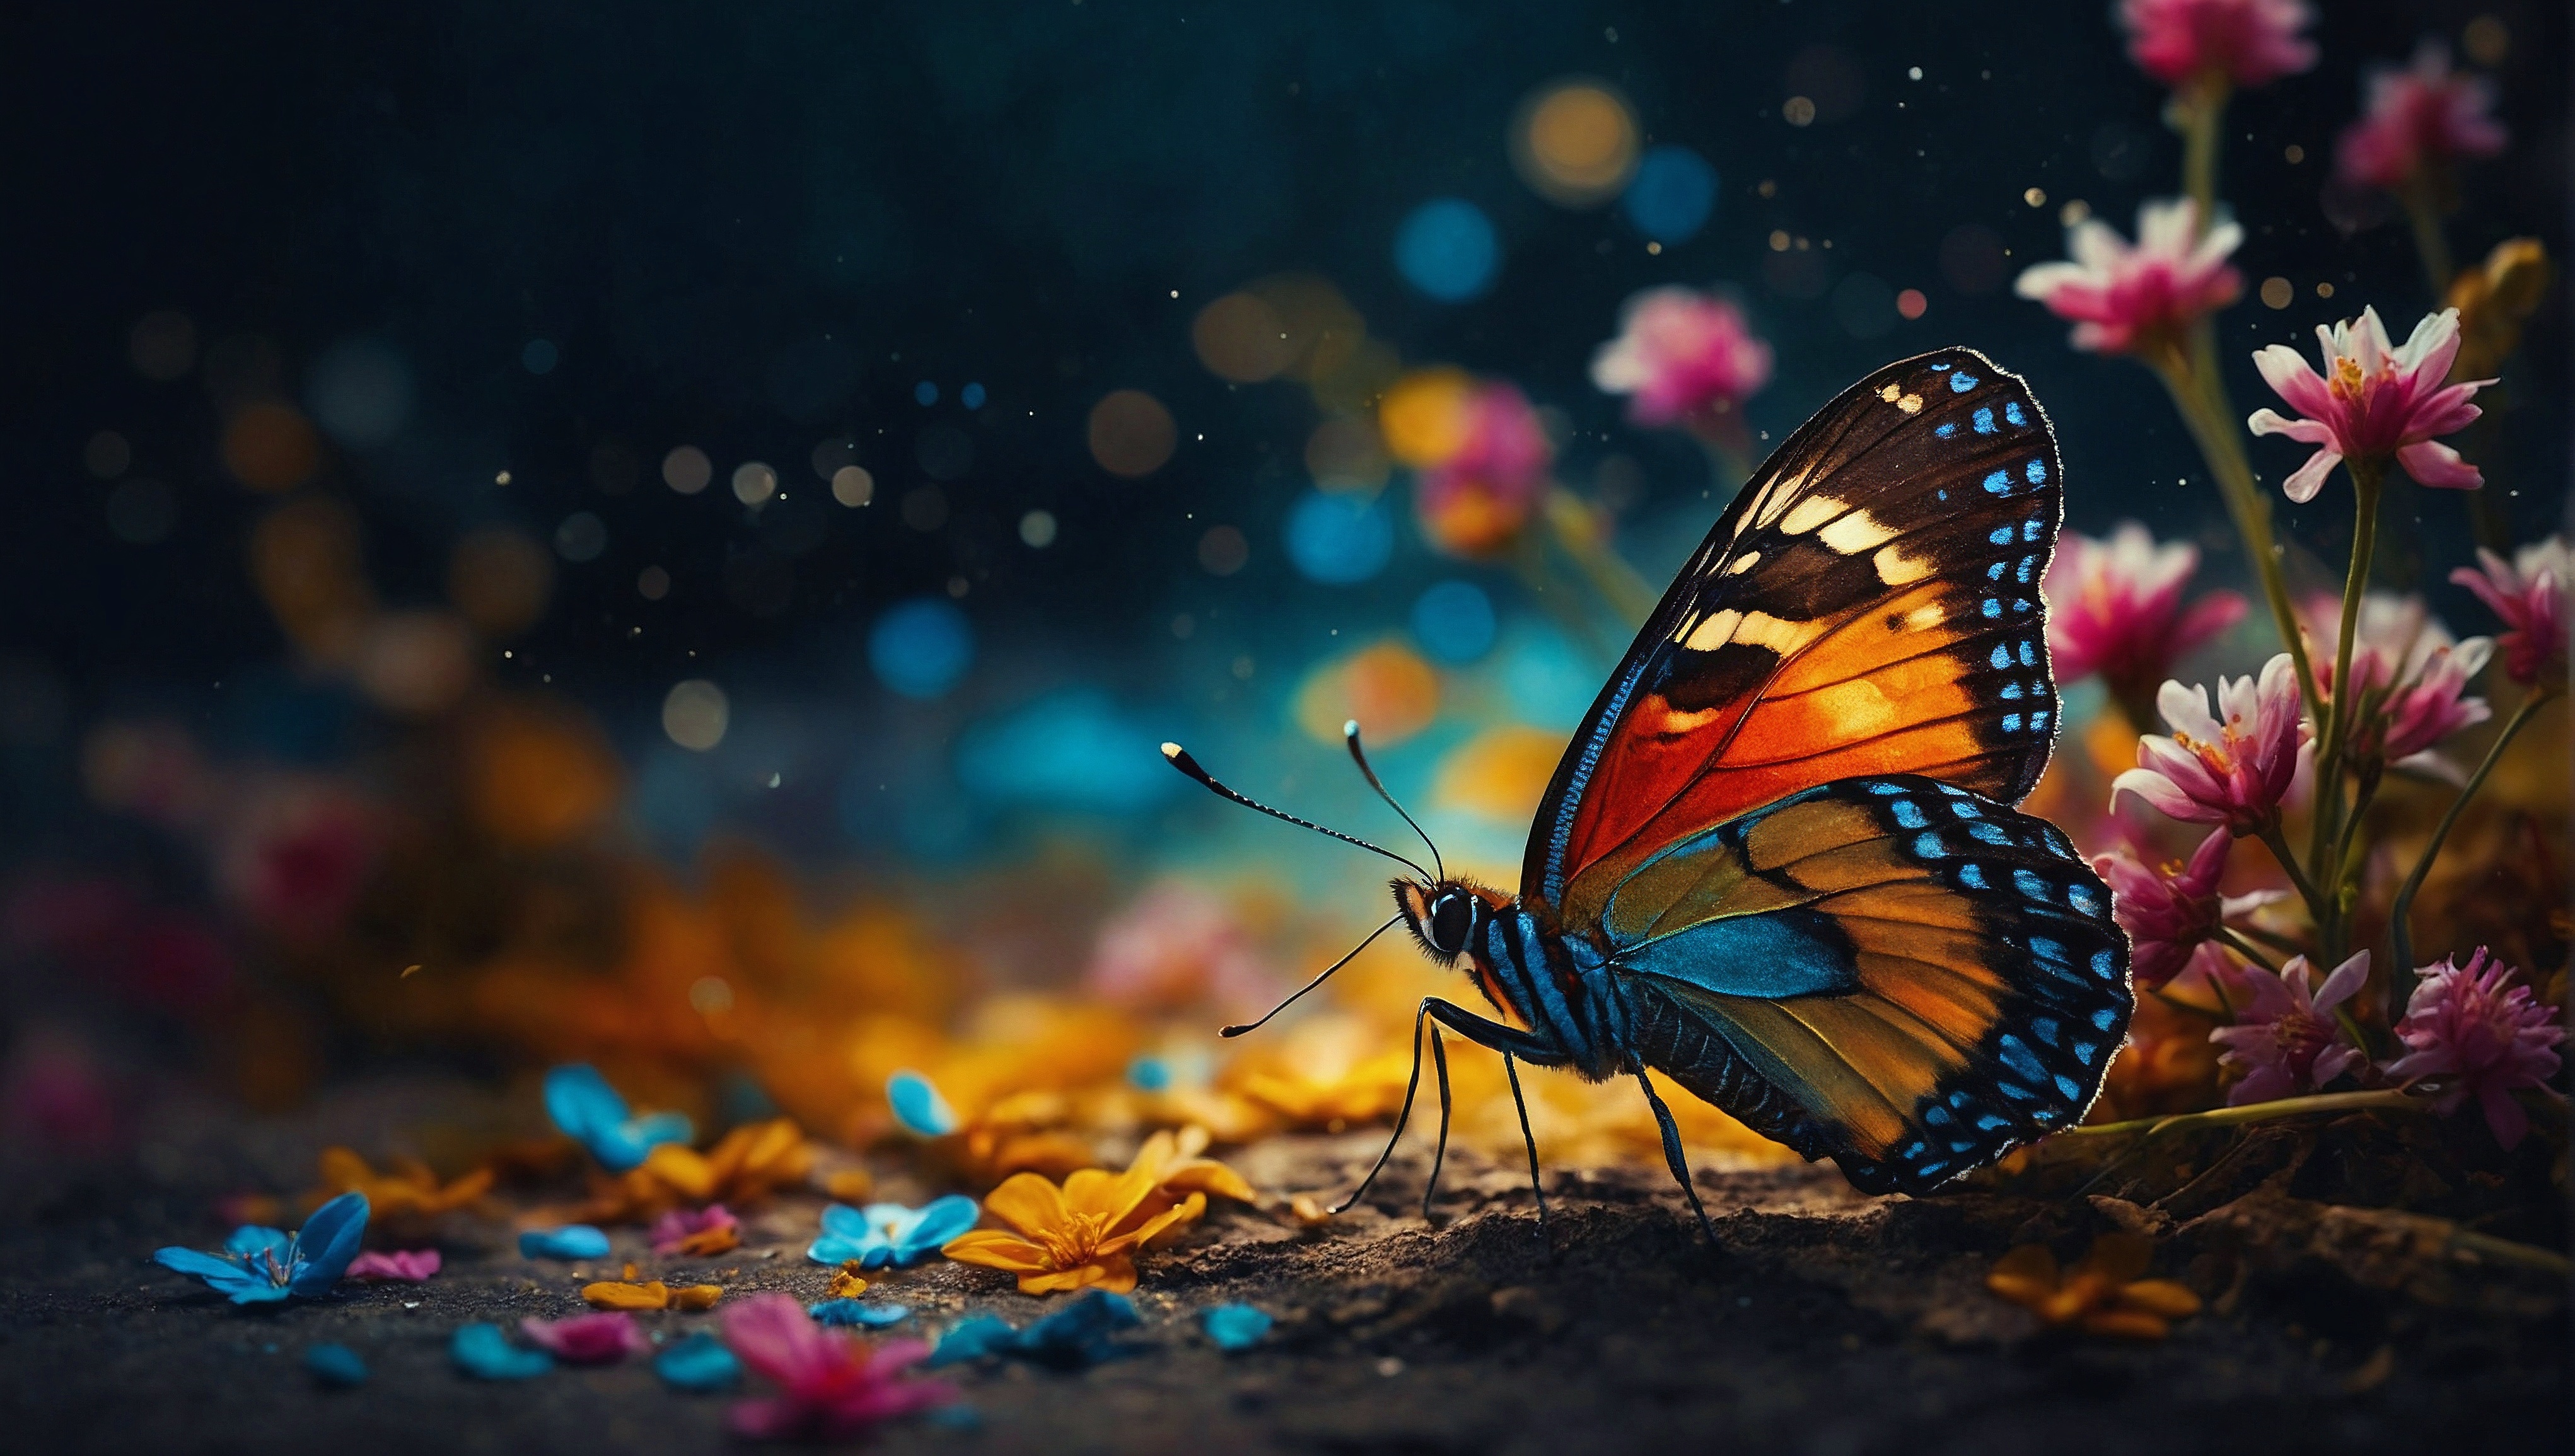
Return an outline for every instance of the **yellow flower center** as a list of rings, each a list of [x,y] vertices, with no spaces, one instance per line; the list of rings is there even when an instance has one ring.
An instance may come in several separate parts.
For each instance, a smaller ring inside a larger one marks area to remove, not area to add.
[[[1044,1247],[1053,1266],[1060,1269],[1074,1268],[1089,1262],[1110,1232],[1112,1220],[1100,1213],[1072,1212],[1062,1223],[1039,1231],[1036,1240]]]
[[[2338,400],[2349,402],[2356,400],[2364,388],[2366,377],[2358,361],[2348,356],[2337,356],[2333,363],[2332,377],[2328,382],[2329,392]]]

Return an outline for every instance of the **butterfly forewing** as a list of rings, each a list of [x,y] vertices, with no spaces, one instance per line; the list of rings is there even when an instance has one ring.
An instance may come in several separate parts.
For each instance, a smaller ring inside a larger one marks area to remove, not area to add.
[[[2024,796],[2044,765],[2056,724],[2039,589],[2061,513],[2058,452],[2044,416],[2022,382],[1969,349],[1949,349],[1886,367],[1846,391],[1786,441],[1728,509],[1658,606],[1568,748],[1533,824],[1521,891],[1568,926],[1589,923],[1622,877],[1680,830],[1717,823],[1813,784],[1861,774],[1922,773],[2010,804]]]

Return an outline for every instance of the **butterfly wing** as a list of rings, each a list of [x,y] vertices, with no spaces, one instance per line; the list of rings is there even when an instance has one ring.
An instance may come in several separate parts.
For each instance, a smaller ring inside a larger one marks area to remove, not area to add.
[[[1599,930],[1642,1057],[1702,1097],[1810,1157],[1834,1156],[1854,1184],[1868,1191],[1922,1192],[2078,1118],[2091,1103],[2133,1011],[2126,938],[2110,917],[2111,894],[2055,826],[1953,784],[1910,775],[1844,779],[1801,791],[1725,823],[1683,835],[1643,860],[1608,894]]]
[[[1552,906],[1561,924],[1586,924],[1627,869],[1660,847],[1648,827],[1710,825],[1815,783],[1866,773],[1920,772],[2016,803],[2043,768],[2056,725],[2038,588],[2060,519],[2059,462],[2051,430],[2023,383],[1971,350],[1949,349],[1886,367],[1846,391],[1787,440],[1735,500],[1663,598],[1568,747],[1534,822],[1522,873],[1522,899]]]

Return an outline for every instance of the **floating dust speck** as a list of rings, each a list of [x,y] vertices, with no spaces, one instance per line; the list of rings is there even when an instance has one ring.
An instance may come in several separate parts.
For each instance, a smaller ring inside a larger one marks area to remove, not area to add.
[[[2034,186],[2025,190],[2022,196],[2025,203],[2032,208],[2039,208],[2044,206],[2047,200],[2047,195],[2043,189]]]

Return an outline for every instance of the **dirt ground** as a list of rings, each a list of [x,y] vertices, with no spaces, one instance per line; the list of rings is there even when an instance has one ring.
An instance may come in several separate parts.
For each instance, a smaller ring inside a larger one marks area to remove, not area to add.
[[[893,1427],[875,1443],[884,1452],[1599,1452],[1658,1449],[1864,1456],[1868,1453],[2499,1452],[2567,1449],[2569,1336],[2565,1277],[2437,1218],[2319,1201],[2305,1185],[2340,1133],[2274,1128],[2269,1139],[2239,1133],[2215,1166],[2166,1195],[2110,1177],[2078,1192],[2046,1177],[1926,1199],[1863,1198],[1827,1168],[1699,1175],[1723,1248],[1706,1249],[1669,1179],[1643,1169],[1551,1170],[1552,1248],[1540,1245],[1523,1170],[1452,1152],[1434,1227],[1416,1212],[1426,1157],[1397,1162],[1368,1205],[1317,1229],[1254,1209],[1215,1213],[1176,1249],[1148,1255],[1128,1354],[1081,1372],[1010,1363],[955,1369],[973,1420]],[[459,1323],[577,1312],[579,1284],[630,1257],[659,1274],[706,1273],[738,1295],[771,1288],[818,1300],[828,1272],[803,1258],[821,1202],[791,1198],[748,1219],[746,1246],[715,1261],[654,1260],[631,1228],[599,1270],[519,1259],[499,1221],[452,1227],[446,1271],[425,1285],[355,1286],[327,1301],[246,1312],[146,1260],[158,1244],[220,1242],[211,1199],[258,1176],[289,1188],[320,1145],[375,1117],[363,1095],[291,1123],[249,1126],[212,1118],[130,1170],[15,1193],[0,1247],[0,1392],[10,1452],[640,1453],[738,1448],[721,1425],[728,1398],[667,1390],[643,1361],[494,1386],[461,1377],[445,1352]],[[2013,1244],[2046,1242],[2067,1260],[2116,1228],[2158,1237],[2157,1274],[2188,1281],[2209,1303],[2159,1344],[2051,1332],[1983,1289],[1983,1273]],[[1041,1310],[997,1272],[935,1261],[870,1290],[917,1310],[897,1332],[934,1336],[964,1312],[991,1310],[1023,1323]],[[1228,1155],[1262,1189],[1345,1189],[1375,1150],[1378,1133],[1275,1140]],[[1264,1345],[1228,1356],[1200,1333],[1196,1311],[1235,1299],[1280,1317]],[[302,1369],[303,1350],[322,1340],[351,1345],[374,1371],[362,1388],[326,1391]],[[644,1315],[674,1337],[715,1315]],[[2526,1214],[2514,1239],[2564,1245]]]

